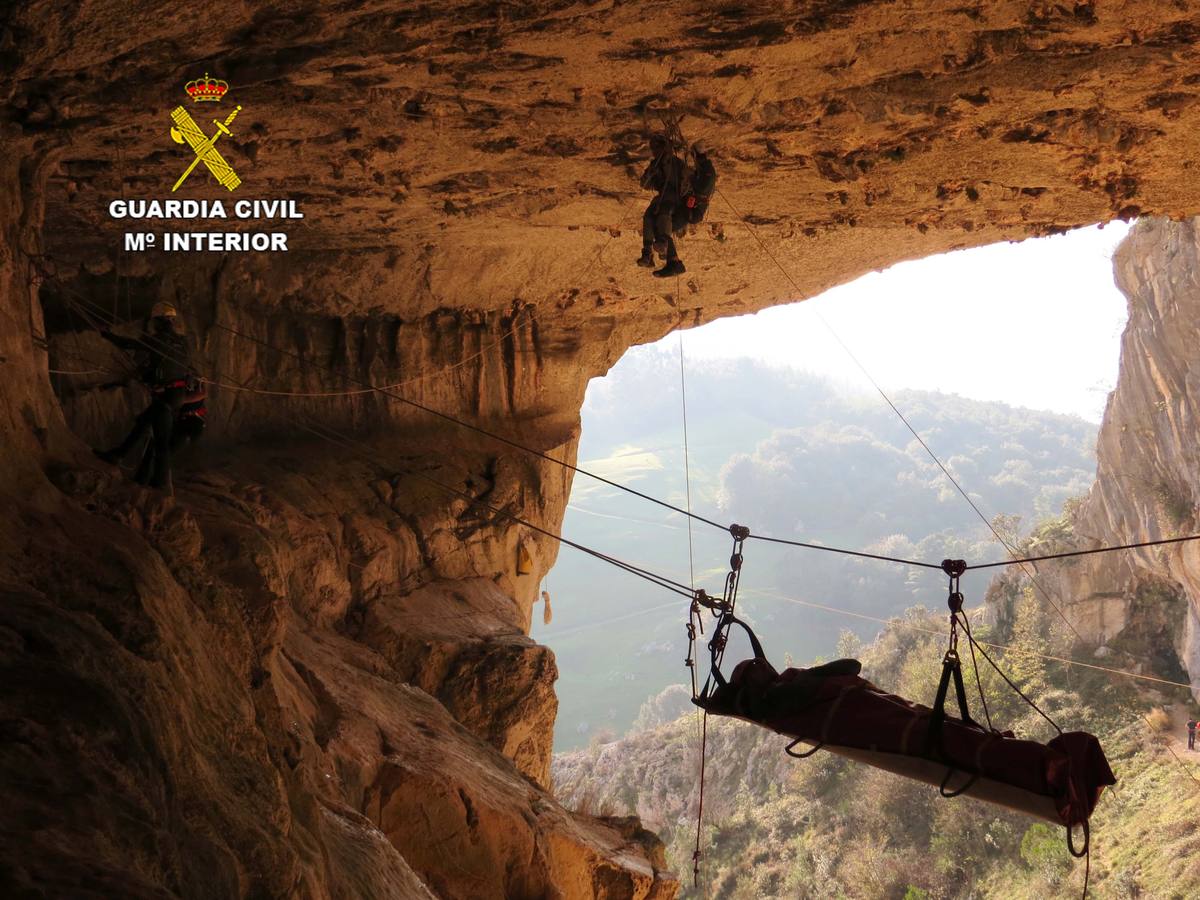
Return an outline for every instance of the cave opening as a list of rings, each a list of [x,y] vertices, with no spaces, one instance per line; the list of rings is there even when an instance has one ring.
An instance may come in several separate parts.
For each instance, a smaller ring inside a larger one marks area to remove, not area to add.
[[[1087,494],[1096,476],[1096,430],[1114,385],[1128,301],[1114,283],[1112,255],[1129,230],[1120,222],[1017,243],[991,245],[899,264],[805,301],[682,331],[628,351],[605,378],[592,380],[582,409],[581,465],[682,505],[690,494],[696,512],[783,536],[905,556],[989,558],[1004,551],[895,418],[872,385],[873,378],[906,409],[978,503],[1020,540]],[[557,602],[552,624],[534,623],[533,635],[563,656],[556,748],[565,752],[682,710],[686,607],[620,573],[597,573],[594,562],[564,551],[545,580]],[[878,564],[846,564],[755,544],[747,563],[745,614],[766,627],[769,650],[800,662],[832,655],[843,631],[869,642],[882,628],[854,614],[886,619],[913,605],[937,606],[941,584],[911,571],[880,571]],[[577,477],[564,521],[564,534],[696,586],[719,587],[729,540],[697,523],[691,534],[682,518]],[[691,483],[684,483],[681,377],[686,377]],[[991,577],[971,572],[964,583],[976,606],[982,604]],[[630,651],[614,654],[606,636],[615,630]],[[788,605],[796,598],[834,607],[834,612]],[[852,498],[839,510],[834,493]],[[756,581],[766,592],[753,600]]]

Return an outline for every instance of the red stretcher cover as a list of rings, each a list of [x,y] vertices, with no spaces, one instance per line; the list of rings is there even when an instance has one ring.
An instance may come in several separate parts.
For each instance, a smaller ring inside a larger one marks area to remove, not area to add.
[[[857,675],[862,666],[855,660],[843,660],[810,669],[789,668],[778,674],[766,659],[759,656],[739,663],[727,683],[719,683],[711,694],[693,701],[710,713],[740,718],[846,757],[942,788],[945,796],[969,796],[994,803],[1064,826],[1086,825],[1105,787],[1116,782],[1097,738],[1084,732],[1063,733],[1046,744],[1014,738],[1011,732],[993,732],[971,722],[945,715],[932,733],[933,710],[884,691]]]

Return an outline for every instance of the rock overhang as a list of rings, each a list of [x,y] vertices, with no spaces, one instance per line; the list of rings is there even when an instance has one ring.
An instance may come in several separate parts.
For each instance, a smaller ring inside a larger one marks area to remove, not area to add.
[[[35,3],[15,13],[7,29],[16,52],[6,114],[32,152],[52,155],[45,212],[46,251],[94,272],[113,269],[121,226],[105,214],[114,197],[162,198],[189,157],[169,140],[169,108],[188,101],[183,84],[207,71],[231,84],[226,103],[188,104],[197,107],[243,106],[227,150],[249,196],[296,200],[307,218],[290,226],[288,269],[314,288],[304,301],[334,315],[370,312],[418,317],[444,307],[500,308],[519,298],[570,322],[611,315],[605,303],[634,299],[647,327],[622,327],[630,342],[649,339],[667,328],[800,298],[901,259],[1142,214],[1185,215],[1200,207],[1188,170],[1200,114],[1200,25],[1183,4],[810,2],[766,9],[753,4],[649,3],[378,3],[295,5],[195,19],[177,9],[149,2],[102,21],[89,9],[49,11]],[[664,110],[690,139],[702,136],[714,146],[721,191],[706,222],[681,245],[689,275],[678,285],[660,284],[632,265],[645,195],[636,186],[647,132],[661,127]],[[187,185],[192,199],[231,198],[206,176]],[[123,271],[152,273],[153,265],[125,254]],[[189,254],[186,264],[214,268],[217,254]]]

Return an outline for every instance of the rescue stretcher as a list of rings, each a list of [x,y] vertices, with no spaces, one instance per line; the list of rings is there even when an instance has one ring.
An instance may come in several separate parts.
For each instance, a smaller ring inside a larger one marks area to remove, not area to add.
[[[779,674],[766,659],[756,636],[743,622],[730,616],[728,624],[739,624],[749,635],[755,656],[737,664],[727,681],[714,667],[715,687],[693,701],[709,713],[742,719],[794,739],[786,752],[801,759],[820,749],[937,787],[943,797],[971,796],[1068,828],[1084,827],[1085,845],[1073,854],[1086,853],[1087,823],[1105,787],[1116,783],[1097,738],[1084,732],[1063,732],[1046,744],[1015,738],[1012,733],[988,729],[970,718],[957,653],[947,653],[934,709],[884,691],[859,675],[861,664],[856,660],[842,660],[809,669],[788,668]],[[952,681],[962,717],[946,715],[944,702]],[[803,753],[794,749],[802,742],[813,746]]]

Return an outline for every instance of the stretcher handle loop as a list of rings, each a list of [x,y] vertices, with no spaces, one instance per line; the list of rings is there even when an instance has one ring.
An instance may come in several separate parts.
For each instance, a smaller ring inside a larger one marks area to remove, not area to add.
[[[948,799],[957,797],[963,794],[971,788],[979,777],[978,773],[968,773],[970,776],[966,782],[958,789],[951,791],[947,791],[947,786],[957,769],[950,767],[947,772],[939,788],[939,792],[941,796]]]
[[[1090,844],[1090,828],[1088,820],[1085,819],[1081,824],[1083,829],[1084,841],[1082,849],[1078,850],[1074,847],[1073,828],[1072,824],[1066,827],[1068,849],[1072,856],[1076,858],[1083,858],[1089,854]]]
[[[797,759],[805,759],[811,757],[818,751],[822,749],[824,745],[824,741],[819,741],[809,750],[803,753],[793,752],[793,748],[804,739],[798,738],[785,747],[785,752],[790,756]]]

